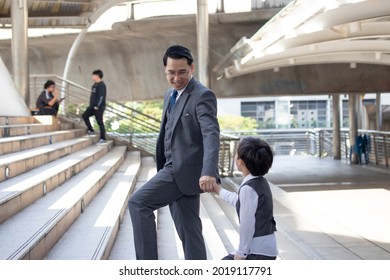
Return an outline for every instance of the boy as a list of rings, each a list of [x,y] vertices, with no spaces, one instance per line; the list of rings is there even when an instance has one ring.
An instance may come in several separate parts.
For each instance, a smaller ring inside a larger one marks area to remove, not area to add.
[[[273,205],[272,194],[267,180],[263,177],[271,167],[273,162],[273,154],[271,148],[265,141],[251,137],[247,137],[242,139],[237,148],[236,163],[238,169],[245,176],[239,189],[238,193],[228,191],[215,184],[214,191],[224,200],[231,204],[236,206],[240,223],[239,240],[239,245],[235,252],[223,258],[223,260],[275,260],[278,253],[275,234],[276,228],[276,224],[273,215]]]
[[[103,72],[100,70],[95,70],[92,74],[92,79],[94,83],[92,87],[90,99],[89,106],[83,114],[82,116],[85,123],[88,129],[88,135],[94,135],[94,131],[91,125],[89,118],[94,115],[97,122],[99,126],[100,132],[100,137],[99,144],[106,144],[105,132],[105,128],[103,120],[103,116],[106,105],[106,86],[102,79],[103,77]]]

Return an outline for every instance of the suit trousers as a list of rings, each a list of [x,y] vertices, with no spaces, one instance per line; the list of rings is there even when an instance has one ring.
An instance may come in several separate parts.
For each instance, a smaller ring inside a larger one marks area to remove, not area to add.
[[[249,254],[246,259],[247,260],[276,260],[276,257],[267,256],[263,255],[255,254]],[[234,260],[234,255],[230,254],[226,256],[221,260]]]
[[[167,165],[162,169],[150,180],[130,197],[129,202],[129,210],[133,226],[134,238],[134,242],[137,260],[158,260],[157,239],[155,216],[153,211],[162,207],[169,205],[170,211],[178,234],[182,242],[184,251],[185,259],[190,260],[201,260],[207,258],[205,246],[202,231],[202,224],[199,216],[200,206],[200,194],[188,196],[183,194],[178,187],[175,179],[172,165]]]
[[[89,107],[88,107],[82,116],[85,123],[89,131],[93,132],[94,130],[91,125],[89,118],[92,116],[95,116],[95,118],[99,126],[100,132],[100,139],[104,139],[105,141],[105,128],[103,120],[103,117],[104,109],[94,110],[93,108]]]

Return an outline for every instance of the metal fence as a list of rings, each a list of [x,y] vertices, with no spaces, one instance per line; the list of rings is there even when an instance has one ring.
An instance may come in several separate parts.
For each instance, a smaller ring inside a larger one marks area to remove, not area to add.
[[[151,155],[155,156],[157,137],[160,130],[161,121],[133,108],[109,98],[107,98],[107,103],[104,118],[106,126],[110,128],[107,132],[107,135],[114,139],[127,143],[132,146]],[[41,91],[46,80],[50,79],[55,81],[57,89],[65,98],[64,102],[60,107],[61,109],[60,114],[67,120],[77,123],[81,123],[81,115],[88,105],[89,100],[90,90],[73,82],[66,80],[59,76],[51,74],[45,74],[41,75],[30,75],[30,107],[33,108],[36,100]],[[221,175],[230,177],[233,173],[235,146],[239,139],[238,137],[229,135],[221,135],[219,162],[219,170]],[[64,81],[66,86],[62,87]]]
[[[390,132],[372,131],[361,131],[361,133],[366,133],[369,138],[369,144],[368,155],[370,164],[384,167],[389,168],[390,158]]]
[[[324,139],[325,136],[328,136],[328,132],[323,130],[317,129],[262,129],[263,130],[241,131],[224,131],[224,133],[241,138],[247,136],[259,137],[266,141],[273,149],[275,155],[318,155],[323,156],[328,154],[327,149],[329,149],[329,139]]]
[[[242,131],[223,131],[221,135],[219,162],[219,169],[222,176],[232,176],[234,168],[234,157],[238,141],[243,137],[248,136],[260,137],[269,143],[273,149],[275,155],[308,155],[320,157],[333,156],[333,129],[265,129],[264,130]],[[155,155],[155,146],[161,121],[117,101],[108,99],[105,115],[105,121],[112,127],[116,121],[119,127],[107,133],[112,137],[126,142],[133,146],[150,154]],[[64,117],[75,122],[80,122],[82,113],[87,105],[89,98],[90,90],[58,76],[57,75],[31,75],[30,79],[31,107],[33,107],[38,94],[42,91],[43,85],[48,78],[55,81],[59,89],[66,97],[61,113]],[[370,164],[389,168],[390,132],[359,130],[359,134],[366,134],[369,144],[367,154]],[[341,153],[343,158],[350,159],[351,149],[348,129],[341,129]],[[65,80],[66,88],[60,87]]]
[[[333,129],[290,129],[274,130],[270,130],[238,131],[227,131],[226,133],[241,138],[247,136],[259,137],[266,141],[273,149],[275,155],[308,155],[322,157],[333,156]],[[368,142],[366,152],[360,155],[360,163],[369,164],[388,168],[390,163],[390,132],[367,130],[359,130],[357,135],[366,135]],[[348,129],[341,129],[341,157],[350,161],[351,153],[350,135]]]

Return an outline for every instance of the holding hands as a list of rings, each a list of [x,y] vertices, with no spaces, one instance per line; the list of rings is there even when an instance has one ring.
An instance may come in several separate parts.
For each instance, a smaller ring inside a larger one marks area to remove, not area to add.
[[[219,194],[220,190],[221,190],[221,186],[217,184],[216,179],[215,177],[207,176],[202,176],[199,181],[199,185],[201,189],[205,192],[214,192]]]

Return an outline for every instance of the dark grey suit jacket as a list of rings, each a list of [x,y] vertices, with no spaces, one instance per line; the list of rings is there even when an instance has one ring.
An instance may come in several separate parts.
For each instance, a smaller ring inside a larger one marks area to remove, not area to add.
[[[200,177],[206,175],[218,178],[218,164],[220,140],[220,131],[217,116],[217,101],[214,93],[199,82],[193,77],[180,97],[181,101],[176,104],[174,127],[171,142],[172,152],[171,157],[177,184],[182,193],[186,195],[191,195],[198,194],[202,192],[199,186],[199,181]],[[169,89],[165,94],[164,99],[164,107],[160,133],[157,142],[156,154],[157,170],[163,169],[166,161],[164,154],[164,138],[165,124],[167,120],[166,112],[173,89]]]

